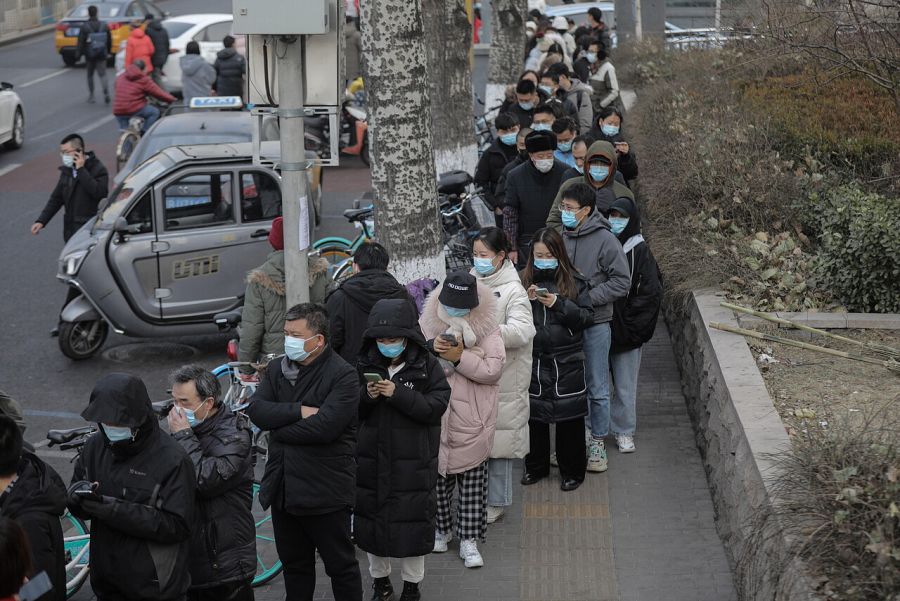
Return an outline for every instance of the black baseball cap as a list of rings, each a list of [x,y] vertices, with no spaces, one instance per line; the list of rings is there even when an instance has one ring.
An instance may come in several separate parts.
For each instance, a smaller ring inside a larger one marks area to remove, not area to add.
[[[466,271],[455,271],[448,275],[443,284],[439,297],[439,301],[446,306],[459,309],[471,309],[477,307],[479,303],[477,289],[477,283],[475,277]]]

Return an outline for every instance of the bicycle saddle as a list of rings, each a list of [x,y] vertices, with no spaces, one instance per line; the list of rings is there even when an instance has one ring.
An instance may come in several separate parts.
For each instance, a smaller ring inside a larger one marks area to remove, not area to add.
[[[343,212],[343,214],[348,220],[353,221],[357,221],[369,216],[373,214],[374,210],[372,206],[355,209],[348,209]]]
[[[96,429],[95,426],[90,425],[71,429],[49,430],[47,434],[47,439],[51,441],[52,444],[61,444],[69,442],[80,436],[93,433]]]

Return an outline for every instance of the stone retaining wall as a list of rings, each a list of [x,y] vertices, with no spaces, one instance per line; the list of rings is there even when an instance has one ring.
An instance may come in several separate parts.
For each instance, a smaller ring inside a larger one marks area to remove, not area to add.
[[[772,457],[790,446],[790,442],[748,346],[742,337],[708,328],[710,321],[739,325],[732,312],[719,306],[720,298],[715,291],[699,291],[692,294],[686,306],[666,305],[665,312],[681,374],[682,386],[705,466],[717,514],[717,528],[732,561],[739,597],[746,601],[819,600],[801,562],[789,559],[788,543],[768,511],[775,499],[768,481],[778,468]]]

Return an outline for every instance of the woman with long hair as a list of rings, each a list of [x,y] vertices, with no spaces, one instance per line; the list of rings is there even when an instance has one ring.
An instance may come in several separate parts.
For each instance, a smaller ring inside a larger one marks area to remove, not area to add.
[[[27,580],[27,576],[32,572],[29,545],[24,531],[16,522],[9,518],[3,517],[0,521],[0,566],[0,601],[12,601],[18,599],[18,591]]]
[[[564,491],[576,490],[584,480],[586,465],[584,418],[588,413],[582,335],[582,331],[593,324],[592,302],[589,296],[590,284],[571,263],[560,234],[553,227],[536,231],[533,239],[531,256],[521,276],[531,304],[536,335],[534,339],[531,382],[529,391],[530,403],[530,451],[525,459],[525,472],[522,479],[523,486],[533,484],[550,474],[550,424],[556,424],[556,455],[561,477],[560,488]]]

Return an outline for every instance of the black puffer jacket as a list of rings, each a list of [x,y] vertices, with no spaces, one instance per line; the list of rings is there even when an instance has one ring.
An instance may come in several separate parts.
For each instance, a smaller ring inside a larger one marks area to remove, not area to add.
[[[404,287],[387,271],[375,269],[366,269],[354,275],[346,280],[327,297],[326,302],[329,319],[330,344],[333,350],[352,366],[356,365],[362,345],[362,337],[367,325],[368,315],[377,301],[384,299],[405,299],[414,307],[412,300]]]
[[[270,362],[247,411],[250,418],[258,427],[271,432],[268,457],[259,497],[264,509],[272,505],[296,515],[320,515],[352,507],[355,499],[356,459],[356,437],[359,389],[356,371],[328,346],[306,367],[285,358]],[[300,414],[300,403],[320,409],[317,414],[302,419]]]
[[[170,41],[168,33],[159,20],[154,19],[149,22],[145,30],[145,32],[152,42],[154,47],[154,51],[151,58],[151,62],[154,68],[162,70],[168,59],[170,50]]]
[[[542,174],[535,166],[532,160],[528,160],[508,173],[507,179],[504,214],[506,218],[507,210],[513,210],[517,215],[517,227],[505,222],[504,227],[514,249],[523,248],[529,245],[534,232],[544,227],[558,191],[563,181],[563,175],[569,167],[555,159],[552,169]]]
[[[77,176],[73,177],[73,168],[59,166],[60,175],[56,186],[36,222],[45,226],[60,209],[64,207],[64,237],[66,241],[88,221],[97,214],[99,202],[107,196],[109,175],[106,168],[90,150],[86,155],[85,166],[77,171]]]
[[[217,78],[214,88],[218,96],[238,96],[243,97],[243,77],[246,71],[246,62],[243,56],[237,53],[234,48],[225,48],[217,53],[217,57],[214,63],[214,67],[217,74]]]
[[[574,419],[587,415],[586,384],[583,347],[583,330],[593,324],[592,300],[589,295],[590,284],[582,275],[576,274],[578,297],[573,300],[559,296],[553,306],[548,308],[536,300],[531,302],[536,334],[533,343],[532,377],[529,390],[530,400],[530,419],[540,422],[553,423]],[[535,270],[535,285],[556,293],[555,270]]]
[[[480,158],[473,178],[476,185],[480,186],[484,192],[484,197],[490,208],[502,208],[504,198],[496,195],[496,188],[505,167],[517,156],[518,152],[515,145],[511,146],[506,145],[498,137],[489,147]]]
[[[495,196],[498,200],[499,205],[502,207],[505,202],[508,174],[514,169],[528,160],[528,155],[523,151],[522,153],[518,153],[503,169],[494,190]]]
[[[62,480],[55,470],[32,453],[24,452],[16,472],[18,477],[8,492],[0,496],[0,516],[11,518],[23,528],[29,541],[34,572],[30,577],[45,570],[51,581],[54,590],[40,599],[44,601],[61,601],[65,599],[66,585],[64,546],[60,518],[65,509],[66,490]]]
[[[249,421],[220,405],[218,412],[193,427],[174,433],[173,437],[190,456],[197,476],[198,512],[191,537],[191,588],[206,588],[229,582],[252,580],[256,570],[255,525],[251,509],[252,497],[253,467],[251,457],[251,434]]]
[[[640,347],[653,337],[659,314],[663,292],[659,268],[648,246],[641,235],[641,219],[640,212],[634,201],[628,198],[620,198],[615,201],[611,207],[629,215],[629,221],[624,231],[617,236],[623,246],[631,277],[631,286],[627,296],[615,301],[611,329],[612,337],[611,352],[621,352]]]
[[[86,421],[131,427],[134,434],[131,440],[112,443],[102,431],[89,439],[75,465],[72,482],[85,480],[99,483],[98,493],[109,499],[102,517],[95,516],[79,503],[68,505],[73,514],[91,521],[90,577],[93,590],[99,599],[156,600],[183,599],[190,583],[188,568],[191,527],[194,522],[196,481],[191,461],[181,447],[160,429],[144,384],[138,377],[114,372],[100,379],[92,392],[89,406],[81,414]]]
[[[414,557],[430,553],[434,545],[436,504],[435,487],[437,483],[441,420],[450,400],[450,387],[436,357],[427,350],[424,338],[418,328],[416,312],[403,300],[384,300],[376,304],[370,315],[358,368],[361,383],[357,486],[354,528],[355,541],[361,549],[381,557]],[[376,337],[402,337],[408,340],[402,359],[406,365],[391,378],[396,387],[392,397],[369,398],[363,373],[377,373],[387,380],[390,361],[378,351]]]

